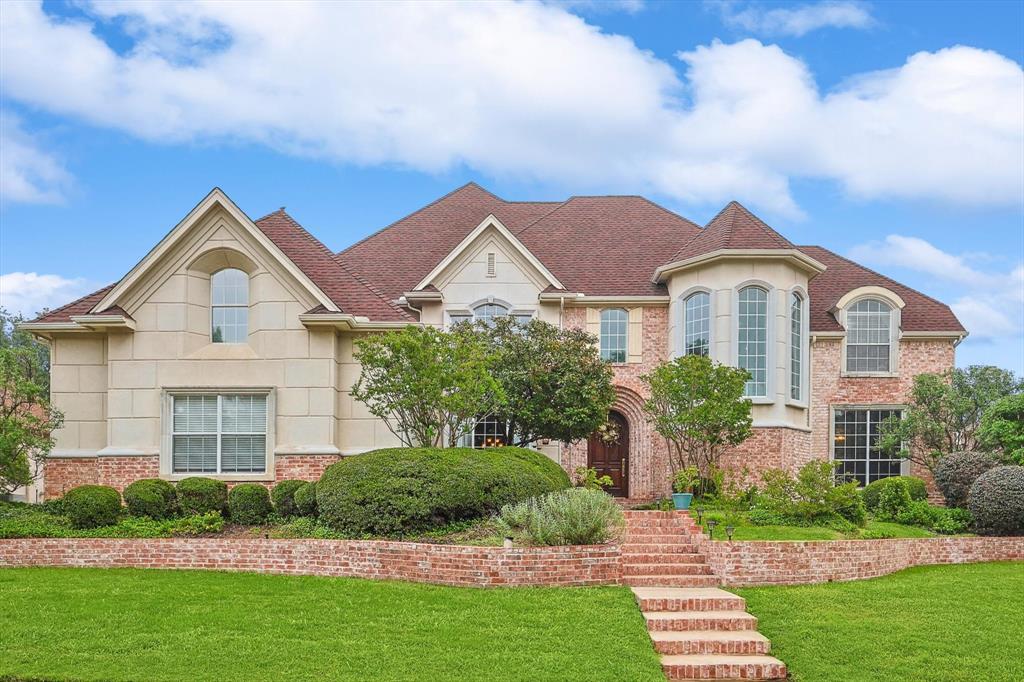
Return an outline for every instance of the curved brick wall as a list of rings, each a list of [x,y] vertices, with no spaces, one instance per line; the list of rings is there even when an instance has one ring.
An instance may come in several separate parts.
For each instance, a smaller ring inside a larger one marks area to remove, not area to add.
[[[874,578],[917,565],[956,564],[1008,560],[1024,560],[1024,537],[997,538],[991,537],[938,537],[914,539],[812,541],[740,541],[736,542],[704,541],[700,547],[713,571],[726,585],[739,586],[804,584]]]
[[[193,538],[150,539],[38,539],[0,540],[0,566],[132,567],[224,570],[303,575],[341,576],[400,580],[462,586],[595,585],[618,583],[620,575],[620,552],[618,546],[589,546],[530,548],[477,547],[384,541],[300,540]]]

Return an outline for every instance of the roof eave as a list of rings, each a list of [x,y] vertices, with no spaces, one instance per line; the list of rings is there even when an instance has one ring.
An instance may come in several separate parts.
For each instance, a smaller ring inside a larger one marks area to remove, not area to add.
[[[824,264],[796,249],[720,249],[660,266],[655,270],[652,281],[659,284],[664,282],[665,278],[669,275],[679,271],[706,264],[711,261],[727,259],[761,259],[786,260],[806,271],[812,276],[819,274],[827,269]]]
[[[423,326],[419,323],[410,321],[373,321],[366,317],[342,313],[307,313],[299,316],[299,321],[307,328],[332,328],[339,331],[385,331],[401,329],[407,326]]]

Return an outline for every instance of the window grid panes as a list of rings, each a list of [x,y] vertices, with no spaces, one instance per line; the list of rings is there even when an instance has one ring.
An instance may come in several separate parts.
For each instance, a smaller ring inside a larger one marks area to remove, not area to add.
[[[846,312],[847,332],[847,353],[846,368],[848,372],[890,372],[891,315],[892,309],[887,303],[874,299],[866,299],[853,304]]]
[[[685,300],[684,311],[684,354],[708,356],[710,352],[710,295],[704,292],[699,292],[691,295]]]
[[[478,421],[472,434],[472,440],[471,447],[476,448],[501,447],[507,444],[505,435],[506,425],[493,416],[488,416]]]
[[[476,307],[474,310],[474,319],[477,321],[482,321],[489,324],[496,318],[505,317],[508,315],[508,309],[502,305],[494,303],[487,303]]]
[[[250,394],[234,395],[205,395],[175,395],[172,400],[172,472],[177,473],[264,473],[266,466],[267,396]]]
[[[802,400],[803,338],[803,299],[798,293],[792,293],[790,301],[790,397],[794,400]]]
[[[600,324],[600,355],[603,360],[622,363],[626,361],[627,347],[628,316],[625,310],[619,309],[610,309],[601,311]]]
[[[211,279],[211,338],[214,343],[246,343],[248,334],[248,276],[245,272],[235,269],[223,269],[214,274]]]
[[[738,317],[738,344],[737,363],[739,367],[748,371],[751,376],[745,386],[744,395],[754,397],[767,397],[767,318],[768,296],[766,291],[758,287],[747,287],[740,291]]]
[[[864,486],[876,480],[901,474],[902,460],[896,457],[896,453],[884,453],[877,449],[881,423],[892,416],[901,417],[902,411],[893,409],[872,410],[868,409],[836,409],[834,415],[833,457],[837,479],[843,482],[855,481]]]

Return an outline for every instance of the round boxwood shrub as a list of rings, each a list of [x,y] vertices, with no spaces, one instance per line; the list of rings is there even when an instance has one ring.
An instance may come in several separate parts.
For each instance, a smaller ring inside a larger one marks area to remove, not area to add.
[[[304,517],[313,517],[317,515],[316,486],[315,482],[305,482],[294,491],[293,499],[297,515]]]
[[[136,516],[144,516],[159,520],[171,518],[177,513],[177,496],[174,486],[164,479],[141,479],[127,486],[124,490],[124,498],[129,514]]]
[[[969,492],[973,484],[981,474],[997,466],[998,462],[988,453],[967,451],[952,453],[941,459],[937,465],[934,473],[936,484],[944,496],[947,506],[961,508],[966,506]]]
[[[179,482],[177,486],[178,503],[183,514],[187,516],[200,515],[215,511],[223,514],[227,511],[228,497],[227,486],[224,482],[204,477],[190,477]]]
[[[968,496],[968,508],[973,518],[975,530],[981,534],[1006,536],[1017,535],[1024,535],[1024,466],[1000,466],[988,470],[980,475],[971,487]]]
[[[301,480],[292,479],[288,479],[279,482],[275,485],[270,493],[274,509],[278,515],[283,517],[298,516],[299,514],[294,501],[294,493],[306,482]]]
[[[61,507],[62,513],[69,517],[74,527],[82,529],[113,525],[117,522],[121,511],[121,497],[117,490],[111,487],[96,485],[84,485],[73,488],[65,493]]]
[[[878,506],[882,491],[891,486],[898,485],[896,481],[902,481],[906,483],[910,499],[914,501],[927,499],[927,491],[925,482],[919,478],[911,476],[896,476],[877,480],[863,488],[862,493],[865,505],[869,511],[874,511]]]
[[[569,478],[559,465],[539,452],[512,447],[475,450],[466,448],[435,449],[431,448],[409,448],[380,450],[345,459],[329,467],[316,485],[317,508],[321,519],[335,530],[354,536],[373,535],[396,536],[428,530],[458,520],[478,518],[495,513],[504,505],[571,486]]]
[[[231,520],[236,523],[248,525],[254,525],[264,523],[273,509],[269,492],[266,487],[253,483],[238,484],[231,489],[228,498],[229,511]]]

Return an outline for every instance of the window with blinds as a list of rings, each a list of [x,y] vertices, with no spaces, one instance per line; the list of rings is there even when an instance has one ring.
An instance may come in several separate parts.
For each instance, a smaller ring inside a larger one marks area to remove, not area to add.
[[[266,472],[267,396],[263,394],[199,394],[173,396],[172,419],[172,473],[221,474]]]

